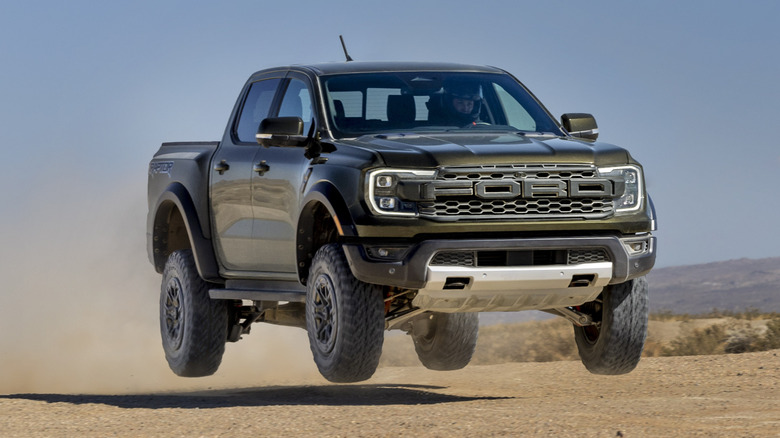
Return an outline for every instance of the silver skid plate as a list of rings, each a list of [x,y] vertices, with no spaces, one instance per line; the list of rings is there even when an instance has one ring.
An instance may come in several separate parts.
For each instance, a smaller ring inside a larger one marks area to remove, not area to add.
[[[468,312],[511,311],[549,309],[579,305],[594,300],[609,282],[612,275],[612,262],[599,262],[574,265],[562,265],[519,267],[496,267],[480,268],[449,266],[428,266],[427,271],[427,282],[424,288],[420,289],[413,302],[414,306],[430,311],[445,312]]]

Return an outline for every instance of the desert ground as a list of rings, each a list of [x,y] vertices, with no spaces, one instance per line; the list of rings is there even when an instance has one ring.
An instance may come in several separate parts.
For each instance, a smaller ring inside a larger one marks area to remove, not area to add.
[[[497,436],[626,437],[696,436],[719,437],[780,437],[780,349],[762,352],[729,355],[643,358],[635,372],[622,376],[598,376],[589,374],[579,362],[517,363],[469,366],[460,371],[436,372],[419,367],[381,367],[373,378],[361,384],[334,385],[310,373],[291,384],[259,386],[237,386],[198,390],[131,393],[21,393],[0,395],[0,436],[104,437],[109,436],[308,436],[331,437],[372,436]]]

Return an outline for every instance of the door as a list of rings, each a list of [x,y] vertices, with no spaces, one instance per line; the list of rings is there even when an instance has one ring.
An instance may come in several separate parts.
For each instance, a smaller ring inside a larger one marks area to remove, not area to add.
[[[255,270],[259,268],[255,255],[257,251],[256,244],[253,240],[252,180],[254,159],[261,147],[257,144],[255,136],[261,120],[267,117],[282,78],[269,78],[248,84],[243,94],[244,97],[236,117],[230,121],[222,142],[212,161],[210,180],[210,194],[215,247],[217,256],[225,270]]]
[[[309,160],[304,157],[304,147],[273,147],[260,148],[255,157],[255,171],[252,177],[252,194],[254,217],[253,239],[257,244],[257,262],[267,271],[287,274],[296,272],[296,229],[301,199],[301,192],[304,176],[310,164]],[[292,116],[301,117],[304,122],[304,136],[308,133],[314,118],[310,88],[308,81],[305,77],[287,79],[285,90],[280,102],[277,117]]]

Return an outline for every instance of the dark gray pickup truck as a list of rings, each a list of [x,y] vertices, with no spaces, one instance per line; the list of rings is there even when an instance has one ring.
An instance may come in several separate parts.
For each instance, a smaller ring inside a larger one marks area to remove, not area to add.
[[[645,189],[642,167],[622,148],[599,142],[596,121],[588,114],[563,114],[560,124],[524,86],[506,71],[491,67],[434,63],[342,63],[271,68],[253,74],[241,91],[221,142],[164,143],[149,164],[147,238],[149,259],[162,277],[160,308],[162,341],[169,367],[180,376],[212,375],[220,365],[226,342],[238,341],[256,321],[306,328],[315,362],[323,376],[333,382],[362,381],[372,376],[379,362],[385,329],[408,332],[421,362],[430,369],[451,370],[466,366],[474,353],[478,331],[478,312],[542,310],[570,319],[582,362],[592,373],[619,374],[631,371],[639,361],[647,332],[647,274],[655,262],[655,212]]]

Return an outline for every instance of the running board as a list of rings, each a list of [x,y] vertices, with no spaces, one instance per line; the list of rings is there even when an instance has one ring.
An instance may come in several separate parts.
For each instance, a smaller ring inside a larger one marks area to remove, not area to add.
[[[262,288],[256,287],[240,287],[242,284],[237,284],[233,287],[221,289],[209,289],[210,298],[215,299],[240,300],[263,301],[305,302],[306,295],[306,291],[305,287],[297,283],[287,282],[276,282],[270,281],[264,283]],[[229,282],[227,286],[233,286]]]

